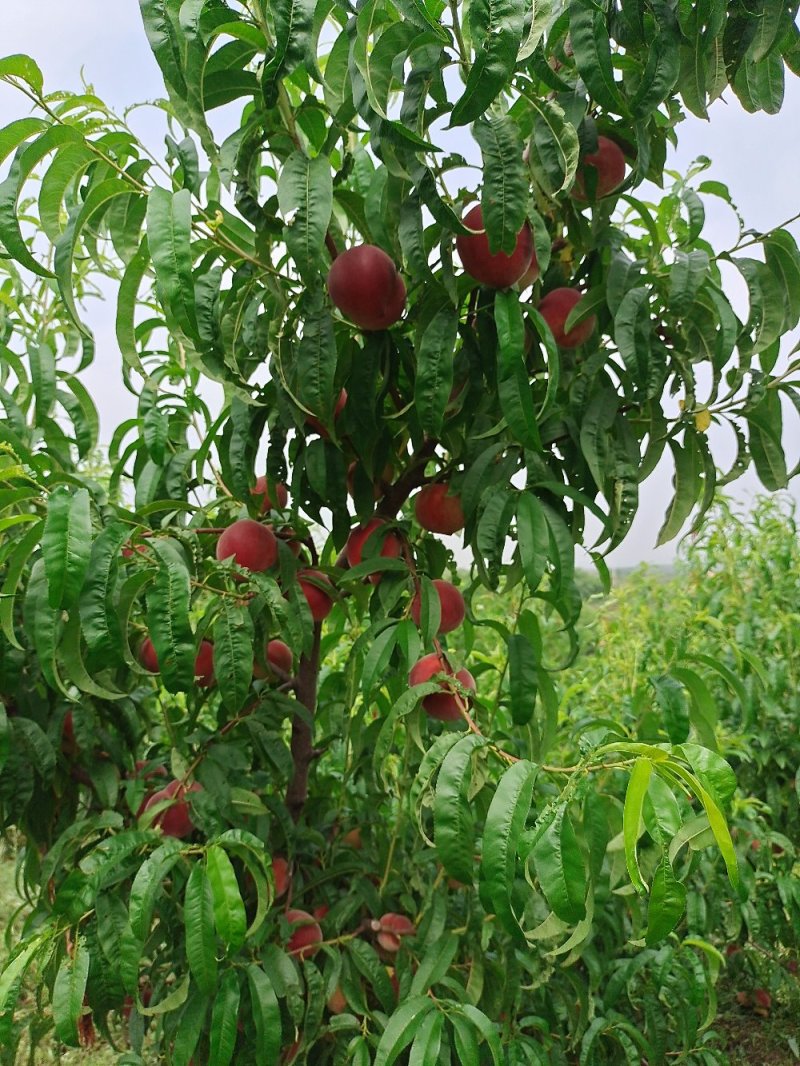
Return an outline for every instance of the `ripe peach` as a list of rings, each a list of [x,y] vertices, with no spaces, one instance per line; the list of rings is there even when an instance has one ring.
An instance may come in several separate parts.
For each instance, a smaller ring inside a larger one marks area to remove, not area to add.
[[[267,480],[267,476],[261,476],[256,479],[255,486],[251,489],[251,494],[257,497],[262,497],[260,510],[262,514],[266,513],[273,509],[282,509],[287,506],[288,498],[288,492],[286,486],[281,483],[275,483],[274,487],[275,491],[275,502],[270,498]]]
[[[327,1000],[327,1006],[330,1013],[337,1015],[342,1013],[348,1009],[347,1000],[340,986],[337,985],[333,992]]]
[[[552,290],[544,296],[540,302],[538,309],[550,328],[558,346],[567,349],[573,349],[586,342],[594,331],[597,321],[594,314],[565,332],[564,328],[567,318],[582,297],[582,293],[577,288],[561,287]]]
[[[159,812],[152,821],[152,827],[160,827],[164,835],[179,838],[183,838],[191,834],[194,828],[190,815],[189,805],[184,798],[187,792],[202,791],[202,787],[197,781],[187,786],[177,780],[173,780],[163,789],[152,794],[146,801],[143,808],[143,813],[166,800],[173,800],[172,804]]]
[[[276,898],[285,894],[289,889],[291,882],[291,874],[289,864],[286,858],[280,855],[276,855],[272,857],[272,869]]]
[[[139,647],[138,654],[139,661],[146,670],[152,673],[159,673],[159,666],[156,651],[151,639],[147,636]]]
[[[405,916],[391,912],[383,915],[379,920],[373,920],[371,924],[372,928],[377,934],[377,942],[384,951],[395,953],[399,950],[401,943],[401,938],[405,936],[414,936],[416,932],[416,925]]]
[[[268,642],[266,650],[266,658],[268,663],[287,674],[291,674],[293,669],[293,654],[290,648],[282,641],[278,639],[273,639]]]
[[[405,307],[406,289],[393,261],[383,250],[373,245],[361,245],[349,249],[339,254],[332,264],[328,273],[327,284],[332,301],[343,314],[363,330],[372,331],[387,329],[401,318]]]
[[[298,582],[311,610],[312,617],[315,622],[321,622],[328,616],[333,606],[333,597],[315,583],[303,578],[312,578],[332,588],[329,580],[323,573],[312,569],[306,569],[298,572]]]
[[[463,597],[458,588],[448,581],[441,579],[434,579],[433,586],[438,595],[440,604],[440,623],[437,633],[446,634],[456,629],[463,623],[465,616],[465,605]],[[411,615],[416,625],[420,625],[422,602],[421,591],[417,591],[411,605]]]
[[[287,950],[289,954],[297,955],[301,959],[311,958],[317,951],[319,945],[323,939],[322,931],[319,925],[308,912],[297,909],[289,909],[286,913],[286,918],[289,923],[296,926],[291,934],[287,943]]]
[[[67,758],[71,758],[78,754],[79,748],[75,737],[73,715],[71,711],[68,711],[63,720],[62,731],[61,749],[63,753]]]
[[[213,685],[215,680],[214,672],[213,649],[213,644],[207,640],[203,640],[200,644],[194,666],[194,674],[196,682],[200,687],[209,687]]]
[[[328,431],[319,419],[313,415],[308,415],[305,420],[307,425],[318,432],[323,438],[328,439],[329,435]],[[347,402],[348,395],[346,389],[341,389],[334,410],[334,421],[339,417]]]
[[[518,234],[515,249],[510,255],[502,252],[490,253],[487,233],[482,232],[471,235],[459,235],[456,239],[456,245],[465,271],[481,283],[496,288],[505,288],[515,283],[529,271],[535,261],[534,243],[530,226],[527,220]],[[479,205],[474,205],[463,218],[464,225],[473,230],[484,230],[482,210]]]
[[[598,145],[596,152],[587,154],[583,157],[577,171],[572,191],[573,198],[584,202],[588,199],[587,190],[589,183],[587,179],[589,170],[596,175],[594,199],[602,199],[621,185],[625,176],[625,160],[622,150],[615,142],[602,135],[597,137]]]
[[[351,568],[362,562],[364,545],[369,541],[371,549],[373,545],[372,539],[375,534],[375,547],[381,535],[375,533],[381,526],[386,524],[383,518],[373,518],[366,523],[355,528],[350,534],[345,546],[345,553],[347,561]],[[402,540],[396,532],[390,531],[383,538],[379,553],[380,558],[399,558],[402,554]],[[373,584],[377,584],[381,578],[382,574],[378,572],[371,575],[369,579]]]
[[[219,561],[232,557],[239,566],[254,571],[265,571],[275,564],[278,554],[277,541],[270,527],[251,519],[243,519],[235,522],[224,531],[217,542],[216,557]]]
[[[343,845],[350,847],[356,850],[362,850],[363,846],[361,831],[360,827],[355,827],[347,832],[340,838]]]
[[[147,554],[148,549],[145,544],[130,545],[130,541],[127,546],[122,546],[121,555],[125,558],[131,558],[138,554]]]
[[[416,497],[414,502],[415,516],[420,526],[428,531],[444,534],[453,534],[464,528],[465,519],[459,496],[450,494],[448,483],[436,483],[425,486]]]
[[[463,717],[461,709],[462,699],[451,690],[446,681],[442,681],[440,686],[443,691],[426,696],[422,702],[423,708],[430,717],[445,721],[457,721]],[[413,686],[426,682],[439,673],[454,675],[443,658],[437,653],[432,653],[419,660],[411,670],[409,676],[409,684]],[[476,684],[471,674],[464,668],[455,673],[455,678],[466,689],[475,691]]]

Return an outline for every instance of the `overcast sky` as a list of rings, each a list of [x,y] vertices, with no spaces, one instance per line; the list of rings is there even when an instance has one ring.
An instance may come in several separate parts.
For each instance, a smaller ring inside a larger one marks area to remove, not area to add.
[[[92,84],[98,95],[115,109],[163,95],[163,85],[142,28],[137,0],[37,0],[33,3],[7,5],[3,13],[2,54],[24,52],[34,56],[44,73],[46,91],[81,88],[81,75]],[[726,183],[749,228],[768,230],[800,211],[798,116],[800,112],[800,81],[787,73],[786,101],[779,116],[747,115],[731,92],[713,107],[709,124],[691,117],[679,128],[680,148],[669,160],[673,168],[681,172],[699,155],[709,155],[713,164],[705,176]],[[98,340],[98,356],[83,378],[100,407],[102,438],[107,441],[118,422],[135,413],[135,400],[120,383],[118,354],[113,327],[113,306],[93,306],[89,320]],[[656,550],[654,545],[671,492],[671,470],[663,464],[642,487],[640,513],[625,543],[609,559],[616,566],[628,566],[643,560],[666,563],[674,556],[675,543]],[[731,246],[736,234],[731,215],[708,197],[705,235],[717,249]],[[130,123],[147,142],[157,147],[163,130],[155,114],[144,109],[133,114]],[[25,101],[7,87],[0,84],[0,121],[3,125],[26,112]],[[800,430],[795,416],[788,416],[784,442],[793,462],[800,452]],[[755,475],[747,475],[733,486],[736,496],[745,501],[761,489]],[[727,438],[711,440],[720,466],[730,464]],[[739,314],[746,317],[746,296],[741,285],[732,294]],[[791,493],[800,501],[800,487],[795,483]],[[800,241],[800,225],[791,228]]]

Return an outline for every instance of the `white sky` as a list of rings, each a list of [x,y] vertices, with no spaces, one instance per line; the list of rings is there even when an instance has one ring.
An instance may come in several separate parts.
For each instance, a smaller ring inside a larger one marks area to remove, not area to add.
[[[137,0],[35,0],[25,4],[5,5],[0,54],[29,53],[43,69],[46,91],[81,88],[81,70],[101,98],[116,109],[164,95],[162,80],[143,33]],[[767,231],[800,211],[798,116],[800,112],[800,82],[788,73],[786,99],[779,116],[747,115],[731,92],[712,108],[710,124],[691,117],[679,128],[680,148],[669,161],[673,168],[683,172],[697,155],[709,155],[713,165],[703,176],[726,183],[749,228]],[[89,318],[99,346],[96,361],[83,378],[100,409],[102,439],[107,441],[119,421],[135,414],[136,400],[121,386],[111,304],[93,306]],[[675,543],[657,549],[653,548],[671,493],[671,470],[664,464],[642,485],[640,510],[628,539],[608,560],[615,566],[629,566],[641,561],[668,562],[674,557]],[[704,235],[717,248],[729,247],[736,238],[730,214],[712,198],[706,199],[707,222]],[[157,148],[164,130],[154,113],[146,110],[134,112],[130,122],[148,143]],[[25,101],[5,85],[0,85],[0,125],[26,113]],[[784,440],[792,463],[800,452],[800,426],[794,414],[788,414]],[[731,488],[743,501],[762,490],[755,474],[748,474]],[[727,436],[712,441],[719,467],[727,467],[731,458]],[[740,285],[736,307],[741,317],[746,314],[746,298]],[[797,478],[791,493],[800,502],[800,486]],[[800,241],[800,225],[791,228]]]

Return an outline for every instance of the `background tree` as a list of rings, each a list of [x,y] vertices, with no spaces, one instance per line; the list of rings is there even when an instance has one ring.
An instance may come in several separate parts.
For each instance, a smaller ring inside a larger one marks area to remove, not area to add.
[[[156,1053],[169,1062],[561,1062],[578,1048],[583,1062],[662,1061],[670,1043],[650,1005],[632,1024],[612,996],[599,1015],[591,996],[627,945],[675,943],[695,854],[713,845],[738,892],[738,857],[724,817],[735,788],[702,669],[654,677],[631,719],[610,699],[603,714],[560,721],[557,673],[575,658],[581,601],[574,560],[591,515],[600,530],[587,549],[606,583],[604,556],[627,535],[641,484],[666,452],[675,460],[674,490],[659,541],[699,527],[716,490],[752,464],[770,491],[788,482],[782,439],[783,400],[798,406],[794,364],[780,361],[780,340],[800,320],[800,254],[787,228],[741,234],[734,248],[716,251],[703,238],[703,197],[729,197],[697,167],[651,204],[633,194],[646,177],[663,188],[666,152],[685,109],[700,115],[730,86],[748,111],[780,107],[785,66],[798,67],[797,6],[722,4],[471,3],[371,0],[357,7],[306,1],[140,0],[145,30],[164,77],[171,131],[161,160],[94,96],[45,95],[38,67],[25,55],[0,60],[0,75],[32,101],[33,113],[1,130],[0,240],[4,248],[1,467],[0,801],[4,822],[25,835],[20,874],[36,905],[0,981],[0,1046],[15,1047],[14,1006],[25,971],[38,967],[59,1039],[74,1044],[91,1019],[106,1032],[109,1012],[130,1008],[130,1065]],[[97,411],[79,376],[95,355],[84,307],[109,278],[115,284],[123,385],[139,397],[139,414],[114,432],[107,479],[96,467]],[[716,977],[714,947],[691,937],[665,958],[665,982],[708,994]],[[751,306],[745,323],[732,311],[719,266],[727,261],[744,276]],[[718,475],[706,432],[727,425],[739,445],[733,469]],[[239,103],[241,119],[220,144],[212,128],[215,110]],[[676,1046],[694,1048],[703,1012],[686,1013]],[[481,611],[480,587],[503,591],[502,618]],[[447,535],[462,533],[470,567],[460,574]],[[203,399],[207,378],[224,386],[219,413]],[[502,643],[502,659],[481,653],[488,632]],[[602,928],[609,939],[602,957],[592,945]]]

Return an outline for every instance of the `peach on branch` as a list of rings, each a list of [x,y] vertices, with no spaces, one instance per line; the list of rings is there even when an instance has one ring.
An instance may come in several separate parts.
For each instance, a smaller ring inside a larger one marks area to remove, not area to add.
[[[262,475],[256,479],[255,484],[251,490],[251,494],[256,497],[261,497],[261,503],[260,510],[262,514],[266,513],[273,509],[283,509],[287,506],[288,498],[288,492],[286,487],[282,482],[274,483],[275,500],[273,501],[270,495],[267,477]]]
[[[271,528],[251,519],[242,519],[235,522],[224,531],[219,538],[216,548],[216,558],[221,561],[232,557],[239,566],[256,572],[265,571],[275,564],[278,554],[277,541]]]
[[[371,921],[371,928],[377,935],[378,944],[386,952],[395,953],[399,950],[402,938],[408,936],[413,937],[416,933],[416,927],[412,921],[405,916],[400,914],[390,912],[385,914],[380,919]]]
[[[625,160],[622,150],[615,142],[602,135],[597,138],[597,150],[583,156],[577,171],[572,191],[573,198],[585,202],[588,198],[590,188],[594,188],[593,199],[600,199],[608,195],[621,185],[625,177]],[[590,175],[595,177],[594,187]]]
[[[353,848],[355,850],[362,850],[363,846],[362,836],[360,827],[357,826],[346,833],[340,838],[343,845]]]
[[[527,220],[517,235],[516,245],[512,253],[490,252],[488,238],[484,230],[482,208],[476,204],[464,215],[463,224],[472,230],[483,231],[468,235],[457,235],[456,246],[466,272],[483,284],[495,288],[506,288],[518,281],[531,269],[536,261],[532,233]]]
[[[181,839],[191,834],[195,827],[190,815],[189,804],[185,798],[187,793],[202,791],[202,787],[197,781],[189,785],[174,779],[164,788],[152,794],[145,802],[141,813],[143,814],[155,807],[162,807],[169,801],[169,805],[158,811],[152,821],[152,826],[161,828],[164,835]]]
[[[316,953],[323,938],[322,930],[312,915],[303,910],[295,909],[289,909],[286,913],[286,920],[294,927],[287,943],[287,949],[288,953],[302,959],[310,958]]]
[[[298,581],[300,588],[308,603],[314,622],[321,622],[328,616],[333,606],[332,586],[326,575],[317,570],[306,569],[298,572]],[[331,590],[331,594],[319,585],[327,585]]]
[[[441,579],[435,579],[432,583],[440,604],[440,624],[438,630],[438,634],[446,634],[458,628],[464,621],[466,608],[463,597],[458,588],[448,581]],[[422,603],[421,591],[418,590],[411,603],[411,615],[416,625],[420,626]]]
[[[469,671],[463,668],[454,673],[443,657],[437,653],[432,653],[419,660],[411,670],[409,676],[409,685],[414,686],[430,681],[436,674],[446,674],[452,677],[466,689],[475,692],[476,683]],[[464,698],[457,694],[455,687],[443,678],[440,684],[441,692],[431,694],[423,698],[422,707],[430,717],[443,721],[457,721],[463,718],[462,709],[466,704]]]
[[[372,331],[387,329],[401,318],[405,307],[406,293],[405,285],[392,259],[379,247],[367,244],[353,247],[339,254],[333,262],[328,273],[327,284],[332,302],[348,318],[363,330]]]
[[[213,685],[215,680],[214,671],[213,644],[206,640],[202,640],[199,647],[194,666],[194,676],[197,684],[201,687],[209,687]]]
[[[370,542],[370,548],[378,542],[380,535],[377,531],[387,523],[381,518],[373,518],[366,523],[355,528],[350,534],[345,546],[345,555],[349,566],[354,567],[362,562],[365,545]],[[389,531],[382,539],[379,556],[383,558],[398,558],[402,555],[403,545],[401,538],[395,531]],[[375,584],[381,579],[381,573],[375,573],[370,576],[370,581]]]
[[[318,432],[321,436],[327,439],[329,435],[328,431],[322,423],[319,418],[313,415],[308,415],[305,420],[307,425]],[[337,420],[346,405],[348,397],[346,389],[341,388],[333,413],[334,421]]]
[[[139,646],[138,657],[140,663],[149,673],[159,673],[159,667],[157,655],[152,641],[150,637],[146,637]]]
[[[582,297],[582,293],[576,289],[568,287],[560,287],[550,291],[541,300],[538,309],[550,328],[558,346],[567,349],[574,349],[587,341],[594,331],[597,323],[596,317],[592,315],[572,327],[569,331],[565,331],[565,324],[570,313]]]
[[[337,1015],[343,1013],[348,1007],[347,1000],[341,988],[338,984],[327,1000],[327,1006],[330,1013]]]
[[[420,526],[430,532],[445,534],[453,534],[464,528],[465,520],[460,497],[450,493],[448,484],[440,482],[423,487],[414,500],[415,517]]]
[[[285,894],[289,889],[291,882],[291,873],[289,864],[286,858],[280,855],[276,855],[272,857],[272,871],[275,889],[276,898]]]

